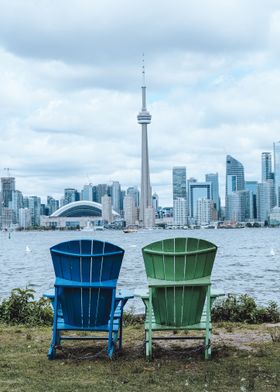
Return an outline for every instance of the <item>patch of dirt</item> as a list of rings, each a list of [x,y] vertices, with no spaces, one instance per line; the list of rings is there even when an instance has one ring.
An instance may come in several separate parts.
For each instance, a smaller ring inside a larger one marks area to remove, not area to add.
[[[260,331],[242,329],[230,332],[223,330],[219,330],[218,334],[212,335],[212,342],[214,346],[218,344],[219,345],[223,345],[238,349],[240,350],[255,351],[257,350],[256,345],[262,343],[266,343],[271,342],[271,337],[270,333],[264,330]]]

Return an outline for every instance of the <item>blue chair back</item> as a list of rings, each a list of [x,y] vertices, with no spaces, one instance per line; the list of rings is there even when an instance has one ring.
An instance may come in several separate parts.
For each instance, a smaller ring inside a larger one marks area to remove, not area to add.
[[[124,253],[124,250],[113,244],[106,242],[95,240],[76,240],[60,243],[50,248],[56,277],[81,282],[100,282],[114,280],[118,279],[119,274]]]
[[[61,307],[65,323],[74,327],[88,328],[97,326],[96,327],[108,324],[112,307],[112,301],[114,300],[113,291],[116,287],[117,281],[119,274],[124,253],[123,249],[111,243],[95,240],[74,240],[58,244],[50,248],[51,254],[56,277],[65,279],[75,282],[92,283],[97,282],[97,287],[86,288],[62,287],[58,287],[58,302]],[[106,282],[113,283],[113,287],[107,288],[101,286]],[[99,288],[98,283],[101,283]]]

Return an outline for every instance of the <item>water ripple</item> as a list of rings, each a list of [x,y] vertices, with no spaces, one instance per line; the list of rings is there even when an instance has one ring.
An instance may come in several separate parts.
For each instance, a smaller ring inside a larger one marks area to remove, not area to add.
[[[119,280],[119,286],[128,288],[132,290],[146,287],[147,281],[141,252],[141,248],[148,243],[165,238],[176,237],[187,235],[206,239],[220,245],[219,247],[212,274],[213,287],[225,293],[248,293],[256,298],[259,303],[264,304],[271,300],[276,300],[280,305],[280,245],[276,246],[279,242],[279,229],[243,229],[234,231],[228,230],[206,230],[184,231],[175,230],[141,231],[132,235],[116,231],[106,231],[93,233],[95,238],[115,243],[125,249],[125,254]],[[5,233],[0,233],[0,298],[6,297],[13,288],[31,286],[36,290],[36,294],[40,296],[53,285],[54,275],[49,249],[54,244],[72,239],[85,238],[85,234],[80,232],[30,232],[22,233],[13,232],[10,240]],[[132,303],[138,311],[144,310],[138,298]],[[31,252],[26,252],[26,247],[30,248]],[[271,255],[272,247],[276,255]],[[92,238],[89,234],[87,238]]]

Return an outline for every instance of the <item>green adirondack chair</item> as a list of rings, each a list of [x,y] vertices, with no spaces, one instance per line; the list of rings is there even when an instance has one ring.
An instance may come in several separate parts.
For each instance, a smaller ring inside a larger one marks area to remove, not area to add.
[[[142,249],[148,281],[149,293],[142,296],[146,308],[145,329],[145,349],[147,358],[152,358],[152,344],[153,340],[174,339],[204,339],[205,359],[211,357],[211,344],[210,340],[211,330],[211,305],[215,298],[210,292],[211,282],[211,273],[217,249],[216,245],[203,239],[189,238],[173,238],[159,241],[149,244]],[[203,336],[196,337],[174,335],[170,336],[155,336],[155,331],[173,331],[175,330],[194,330],[203,331]]]

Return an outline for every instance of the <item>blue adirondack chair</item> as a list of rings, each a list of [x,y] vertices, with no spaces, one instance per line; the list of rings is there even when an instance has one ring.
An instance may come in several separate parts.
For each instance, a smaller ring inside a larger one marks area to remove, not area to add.
[[[114,351],[115,344],[118,340],[120,350],[122,345],[122,324],[123,308],[128,299],[134,297],[129,292],[117,290],[116,287],[124,252],[120,247],[110,243],[96,240],[84,239],[60,243],[50,248],[55,274],[55,295],[45,295],[52,300],[54,315],[52,338],[48,355],[48,359],[55,359],[56,350],[60,345],[62,339],[85,339],[108,340],[108,354],[111,359]],[[77,331],[102,332],[107,332],[107,337],[93,336],[62,336],[61,331]]]

